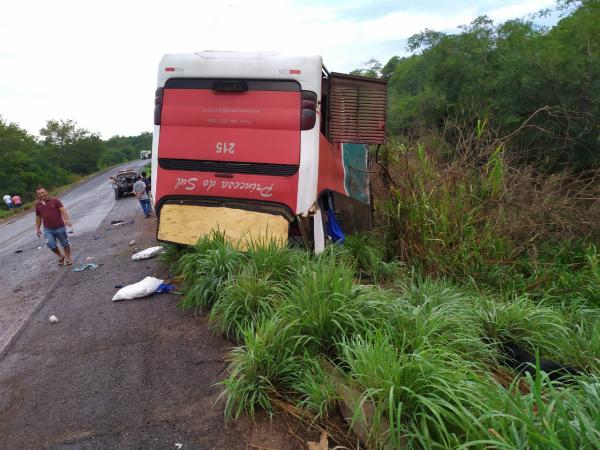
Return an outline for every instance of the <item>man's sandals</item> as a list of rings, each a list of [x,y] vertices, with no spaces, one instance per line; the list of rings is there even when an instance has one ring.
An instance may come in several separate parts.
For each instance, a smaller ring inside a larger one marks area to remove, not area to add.
[[[62,265],[71,266],[73,263],[72,259],[68,258],[67,258],[64,256],[62,256],[58,261],[58,266],[64,266]]]

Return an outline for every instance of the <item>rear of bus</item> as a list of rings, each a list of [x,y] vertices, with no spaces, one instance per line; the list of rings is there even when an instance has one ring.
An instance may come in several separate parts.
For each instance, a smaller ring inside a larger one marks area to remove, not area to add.
[[[307,193],[299,193],[299,184],[306,183],[305,192],[316,191],[317,151],[318,132],[315,121],[321,66],[320,58],[304,59],[285,59],[275,55],[216,52],[203,52],[190,55],[166,55],[161,61],[155,103],[155,123],[152,159],[154,202],[159,220],[157,238],[162,241],[184,244],[195,244],[198,238],[215,230],[224,231],[231,240],[274,238],[287,242],[290,224],[298,212],[307,209],[311,201]],[[306,81],[313,78],[319,80],[312,83]]]

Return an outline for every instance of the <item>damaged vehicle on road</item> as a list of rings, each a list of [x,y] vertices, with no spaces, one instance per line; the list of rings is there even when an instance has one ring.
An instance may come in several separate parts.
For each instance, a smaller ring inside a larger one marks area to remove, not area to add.
[[[117,200],[129,194],[133,194],[133,185],[135,181],[138,174],[134,171],[129,169],[120,171],[114,176],[110,177],[114,192],[115,200]]]

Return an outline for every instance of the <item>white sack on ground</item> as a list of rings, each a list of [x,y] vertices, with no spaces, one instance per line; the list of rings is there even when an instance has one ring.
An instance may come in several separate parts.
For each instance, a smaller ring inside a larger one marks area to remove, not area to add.
[[[125,286],[118,291],[112,299],[112,301],[116,301],[128,299],[141,298],[152,294],[155,292],[159,285],[163,283],[163,280],[148,276],[139,282]]]
[[[154,246],[156,247],[151,247],[139,252],[132,255],[132,260],[136,261],[137,260],[141,260],[151,258],[162,252],[162,246]]]

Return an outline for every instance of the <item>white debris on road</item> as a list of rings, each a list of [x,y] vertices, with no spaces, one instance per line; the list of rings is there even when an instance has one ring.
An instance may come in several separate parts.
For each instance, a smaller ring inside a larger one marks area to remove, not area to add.
[[[163,247],[161,246],[154,246],[156,247],[151,247],[136,253],[131,256],[133,257],[131,257],[133,261],[142,260],[146,259],[151,258],[163,252]]]
[[[155,293],[159,285],[163,283],[163,280],[148,276],[139,282],[125,286],[118,291],[112,299],[112,301],[116,301],[130,299],[145,297],[154,293]]]
[[[49,318],[49,321],[52,323],[57,323],[59,321],[57,317],[55,315],[51,315]]]

